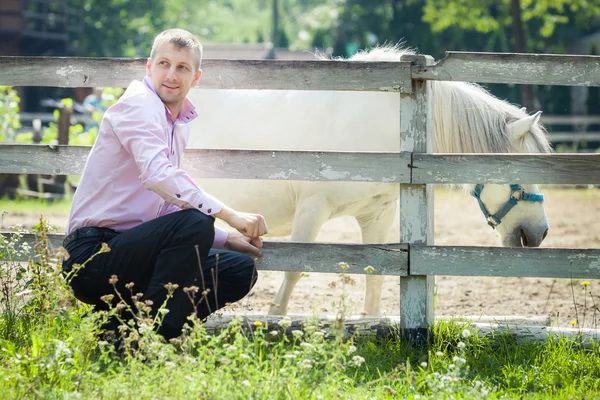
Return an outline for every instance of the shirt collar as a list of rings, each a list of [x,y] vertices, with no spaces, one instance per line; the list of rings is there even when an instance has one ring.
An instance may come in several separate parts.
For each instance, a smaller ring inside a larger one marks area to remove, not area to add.
[[[186,122],[190,122],[198,116],[197,112],[195,111],[195,107],[193,103],[186,97],[180,111],[177,119]],[[153,87],[151,79],[147,74],[143,80],[143,82],[147,88],[148,88],[158,97],[154,88]],[[165,106],[166,113],[172,122],[173,117],[169,109]]]

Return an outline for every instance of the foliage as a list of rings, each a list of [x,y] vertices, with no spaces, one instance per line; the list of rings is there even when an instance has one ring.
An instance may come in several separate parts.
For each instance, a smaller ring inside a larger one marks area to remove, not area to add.
[[[150,2],[143,0],[84,0],[83,4],[78,0],[71,0],[73,8],[83,9],[84,27],[82,34],[73,38],[72,45],[80,48],[83,55],[99,57],[148,57],[154,36],[166,26],[167,21],[165,17],[167,9],[165,0],[154,0]]]
[[[16,91],[11,86],[0,86],[0,142],[13,141],[17,134],[17,130],[21,128],[19,116],[19,105],[20,99]]]
[[[600,15],[600,0],[547,0],[541,1],[521,0],[521,17],[528,34],[529,47],[538,51],[544,51],[548,46],[553,46],[555,52],[564,51],[564,45],[574,37],[569,31],[578,31],[579,36],[592,31],[597,26]],[[423,20],[429,23],[434,32],[440,32],[453,28],[487,34],[498,33],[503,31],[509,32],[512,22],[511,9],[511,0],[482,0],[425,0]],[[504,33],[510,38],[512,34]],[[556,35],[560,28],[560,34]]]
[[[488,33],[511,25],[512,21],[510,10],[511,0],[503,0],[499,1],[493,0],[454,0],[450,1],[434,0],[426,0],[423,19],[431,24],[434,31],[442,31],[450,27],[457,26],[462,29],[473,30],[484,33]],[[526,23],[537,24],[537,33],[546,39],[552,35],[559,24],[567,24],[573,19],[579,26],[587,26],[596,18],[600,16],[600,11],[598,7],[600,3],[596,0],[547,0],[543,1],[521,0],[522,19]],[[567,13],[573,13],[576,17],[570,19]]]
[[[272,327],[257,321],[250,328],[234,318],[229,325],[216,332],[208,332],[203,323],[191,317],[184,335],[167,343],[154,332],[169,304],[159,306],[156,320],[150,320],[147,308],[154,306],[133,293],[136,287],[130,287],[130,293],[117,293],[113,296],[131,296],[136,298],[133,323],[122,323],[119,329],[124,335],[120,341],[101,329],[109,314],[119,317],[119,305],[107,312],[93,311],[75,300],[60,272],[60,259],[67,255],[61,249],[55,253],[48,250],[48,223],[41,218],[36,230],[37,242],[26,268],[16,263],[17,252],[31,252],[21,243],[22,233],[0,241],[1,264],[2,312],[0,316],[0,398],[209,398],[213,399],[270,398],[353,399],[376,398],[511,398],[520,397],[567,398],[592,397],[600,395],[600,350],[598,346],[582,347],[577,340],[560,338],[544,342],[519,343],[509,334],[481,336],[467,322],[451,321],[435,323],[429,349],[416,349],[400,335],[380,340],[347,336],[334,325],[326,329],[316,318],[308,321],[301,330],[291,330],[289,319],[284,318]]]

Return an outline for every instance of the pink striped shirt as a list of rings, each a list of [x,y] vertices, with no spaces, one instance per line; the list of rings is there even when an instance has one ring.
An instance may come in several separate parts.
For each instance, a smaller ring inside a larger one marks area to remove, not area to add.
[[[73,199],[67,230],[67,234],[81,227],[105,227],[120,231],[125,231],[152,219],[183,209],[195,208],[208,215],[213,215],[222,209],[223,203],[200,189],[187,173],[179,168],[189,135],[188,122],[197,117],[194,105],[186,98],[178,117],[175,121],[152,87],[150,79],[146,76],[143,82],[133,81],[118,102],[106,111],[98,132],[98,136],[86,162],[82,178]],[[214,248],[223,248],[228,234],[219,228],[215,228]]]

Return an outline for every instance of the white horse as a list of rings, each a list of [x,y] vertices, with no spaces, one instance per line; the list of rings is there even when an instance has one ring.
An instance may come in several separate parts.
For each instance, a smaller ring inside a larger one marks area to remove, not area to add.
[[[382,92],[231,90],[191,90],[190,97],[197,107],[199,117],[192,123],[188,148],[338,151],[375,151],[400,152],[399,129],[399,93]],[[399,184],[378,183],[238,180],[220,180],[207,179],[197,181],[201,187],[234,208],[265,215],[271,236],[291,236],[292,241],[309,242],[314,241],[322,225],[328,220],[342,216],[354,216],[360,226],[363,243],[384,243],[395,218],[399,194]],[[544,129],[539,123],[539,113],[530,116],[523,110],[496,98],[477,85],[459,82],[432,82],[434,108],[435,152],[493,153],[522,152],[538,153],[551,151]],[[536,201],[520,202],[506,214],[497,228],[504,246],[539,246],[549,229],[542,202]],[[486,185],[480,195],[481,205],[493,214],[502,209],[512,195],[510,185]],[[383,275],[367,275],[364,311],[367,315],[379,315]],[[269,314],[286,314],[291,293],[300,276],[299,272],[285,272],[285,277]],[[413,53],[394,47],[384,47],[357,54],[349,60],[376,61],[398,61],[401,55]],[[523,185],[523,191],[539,196],[536,185]]]

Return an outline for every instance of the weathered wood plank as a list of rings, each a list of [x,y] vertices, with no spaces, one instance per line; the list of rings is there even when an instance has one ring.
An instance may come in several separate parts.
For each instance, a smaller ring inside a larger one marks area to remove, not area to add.
[[[0,170],[3,173],[36,174],[73,175],[81,174],[91,147],[83,146],[49,145],[19,144],[0,144]]]
[[[26,262],[31,258],[35,259],[37,258],[35,250],[38,240],[34,234],[26,233],[20,233],[21,237],[19,240],[15,238],[15,232],[10,232],[0,232],[4,239],[8,243],[15,243],[14,247],[18,254],[3,254],[0,257],[0,262],[9,261],[15,261]],[[56,250],[62,247],[62,243],[64,238],[64,234],[47,234],[48,242],[48,248],[51,254],[54,255]],[[29,247],[29,252],[24,251],[21,247],[24,243]]]
[[[413,81],[413,96],[401,95],[400,106],[400,129],[401,151],[410,152],[432,152],[434,135],[433,128],[433,101],[431,95],[431,83],[426,81]],[[430,327],[433,323],[434,317],[434,304],[433,300],[434,286],[434,275],[428,276],[410,273],[410,277],[400,278],[400,326],[416,345],[422,346],[426,344],[428,340]],[[410,244],[433,244],[433,189],[424,184],[412,185],[400,185],[400,242]],[[407,56],[402,59],[411,61],[416,65],[428,65],[433,64],[433,59],[429,56]]]
[[[408,247],[404,244],[356,244],[322,243],[278,242],[266,241],[262,250],[263,256],[255,259],[257,269],[261,270],[332,273],[367,274],[364,269],[368,266],[372,266],[375,270],[371,274],[378,275],[385,275],[406,276],[408,271]],[[340,261],[348,264],[349,268],[344,272],[339,265]]]
[[[195,178],[218,178],[329,181],[378,182],[398,183],[410,181],[410,153],[368,153],[269,151],[241,150],[208,150],[190,149],[185,151],[182,168]]]
[[[507,325],[544,326],[550,326],[552,322],[551,316],[521,316],[517,315],[503,316],[476,315],[472,316],[450,315],[445,316],[436,316],[435,321],[453,321],[459,323],[464,322],[482,325],[497,326]]]
[[[198,84],[198,88],[217,89],[262,89],[285,90],[322,90],[395,91],[411,93],[411,76],[410,63],[326,61],[270,60],[203,60],[202,65],[203,75]],[[1,56],[0,61],[0,85],[23,86],[86,87],[102,86],[107,87],[127,87],[132,80],[145,77],[146,59],[110,58],[44,57]]]
[[[408,269],[408,246],[401,244],[371,244],[367,245],[359,244],[323,243],[304,243],[265,241],[262,250],[263,256],[255,258],[257,269],[267,271],[287,271],[329,273],[368,274],[364,269],[368,266],[372,266],[375,270],[371,274],[380,275],[406,276]],[[30,256],[35,257],[33,250],[36,239],[33,234],[25,234],[19,243],[27,243],[31,249],[31,254],[15,258],[15,261],[26,261]],[[62,246],[63,234],[48,234],[50,251],[54,251]],[[345,272],[339,265],[340,261],[348,264],[348,268]],[[12,233],[0,232],[6,239]]]
[[[563,141],[569,142],[588,141],[600,141],[600,132],[596,131],[580,132],[554,131],[550,133],[549,132],[548,137],[552,143]]]
[[[235,315],[218,313],[209,316],[204,326],[208,333],[215,334],[227,328],[233,323],[239,323],[242,328],[247,331],[253,331],[257,329],[256,322],[260,321],[262,329],[266,329],[270,332],[275,331],[293,338],[293,331],[314,331],[314,328],[322,332],[326,340],[335,336],[335,330],[344,337],[375,338],[379,339],[388,338],[397,338],[401,323],[398,317],[364,317],[348,316],[341,320],[333,316],[318,316],[302,315],[280,316],[256,315]],[[507,334],[522,342],[542,342],[552,338],[561,337],[576,340],[585,347],[596,347],[600,341],[600,330],[587,328],[574,328],[545,326],[538,323],[529,324],[513,323],[516,319],[508,317],[508,322],[478,322],[476,317],[442,317],[435,320],[456,320],[457,324],[465,324],[479,337]]]
[[[462,276],[534,277],[557,278],[600,279],[600,249],[532,248],[472,247],[432,246],[410,245],[410,274],[416,274]]]
[[[600,116],[592,115],[544,115],[544,113],[541,117],[541,123],[545,125],[567,125],[600,124]]]
[[[600,56],[537,54],[497,53],[477,52],[461,52],[447,51],[445,57],[432,66],[412,65],[413,79],[425,79],[445,81],[460,81],[486,83],[504,83],[578,86],[600,86]]]
[[[595,184],[600,183],[600,153],[595,154],[569,153],[553,154],[426,154],[413,154],[413,162],[412,179],[413,183],[438,183],[442,184],[479,183],[498,183],[571,184]]]
[[[286,180],[376,182],[410,182],[410,153],[373,153],[277,151],[189,149],[184,152],[182,168],[195,178],[261,179]],[[83,146],[33,145],[9,145],[1,144],[0,149],[0,171],[5,173],[73,175],[82,174],[90,147]]]
[[[504,334],[514,337],[518,342],[543,342],[551,338],[566,338],[575,341],[584,347],[591,348],[597,348],[600,341],[600,330],[596,329],[586,328],[550,327],[543,326],[511,325],[503,325],[501,324],[488,326],[477,324],[474,329],[477,335],[481,337],[486,336]]]
[[[505,183],[592,184],[600,183],[600,174],[594,172],[600,170],[600,154],[579,153],[543,154],[436,154],[414,153],[411,163],[409,152],[393,153],[302,152],[279,151],[188,149],[185,153],[182,168],[196,178],[214,178],[337,181],[391,182],[400,183],[410,182],[411,173],[414,184],[435,183],[441,184],[460,183]],[[40,174],[81,174],[91,147],[84,146],[33,145],[21,144],[0,144],[0,171],[7,173]]]

